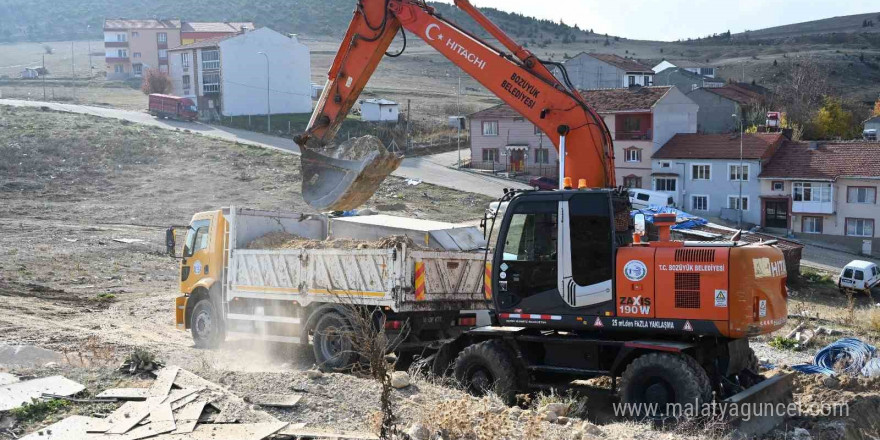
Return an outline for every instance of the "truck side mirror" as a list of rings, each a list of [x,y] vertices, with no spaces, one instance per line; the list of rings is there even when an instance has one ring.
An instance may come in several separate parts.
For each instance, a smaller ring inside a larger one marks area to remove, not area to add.
[[[176,258],[175,252],[176,244],[174,229],[174,227],[169,227],[166,231],[166,251],[171,258]]]
[[[646,223],[645,214],[639,213],[634,216],[634,235],[644,236],[646,231]]]

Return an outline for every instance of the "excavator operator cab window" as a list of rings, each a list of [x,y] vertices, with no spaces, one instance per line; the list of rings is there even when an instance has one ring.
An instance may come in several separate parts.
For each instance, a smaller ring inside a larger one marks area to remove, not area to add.
[[[498,275],[500,294],[508,300],[502,302],[513,304],[524,298],[549,290],[555,290],[557,285],[557,231],[558,201],[548,201],[546,202],[525,202],[516,204],[509,223],[503,243],[503,253]]]

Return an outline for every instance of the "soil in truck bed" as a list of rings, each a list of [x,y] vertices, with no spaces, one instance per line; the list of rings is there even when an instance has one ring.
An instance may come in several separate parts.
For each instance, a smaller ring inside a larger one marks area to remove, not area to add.
[[[271,232],[248,243],[245,247],[252,250],[263,249],[344,249],[348,250],[361,249],[387,249],[399,247],[404,244],[410,249],[415,250],[423,249],[407,236],[395,235],[372,241],[343,238],[331,238],[324,240],[309,239],[285,232]]]

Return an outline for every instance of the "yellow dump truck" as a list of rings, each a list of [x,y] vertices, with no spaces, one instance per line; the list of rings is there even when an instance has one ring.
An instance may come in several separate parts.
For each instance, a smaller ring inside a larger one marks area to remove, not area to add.
[[[477,227],[383,215],[340,217],[256,210],[232,207],[195,214],[188,226],[168,229],[166,237],[169,252],[180,259],[180,296],[176,300],[176,324],[179,329],[189,329],[197,347],[215,347],[227,337],[240,337],[294,344],[312,343],[317,362],[327,369],[342,368],[354,360],[343,339],[332,337],[333,329],[345,325],[344,315],[350,306],[379,307],[384,311],[384,327],[392,333],[408,326],[408,336],[400,348],[402,356],[434,350],[445,341],[476,325],[488,323],[488,302],[481,288],[486,266],[483,234]],[[341,239],[372,241],[391,236],[409,238],[395,240],[386,247],[365,249],[329,248],[316,241],[308,248],[254,249],[255,240],[274,232],[281,232],[312,240]],[[178,256],[176,235],[181,229],[187,232]]]

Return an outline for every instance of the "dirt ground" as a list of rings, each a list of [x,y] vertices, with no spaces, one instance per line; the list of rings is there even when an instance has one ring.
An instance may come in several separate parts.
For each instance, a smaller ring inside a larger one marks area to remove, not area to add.
[[[257,208],[310,211],[299,194],[299,164],[296,156],[204,138],[192,133],[173,132],[79,115],[0,107],[0,367],[24,375],[64,374],[87,385],[90,394],[115,386],[128,386],[134,379],[111,370],[132,348],[140,346],[154,352],[168,364],[179,365],[225,385],[242,396],[278,389],[303,390],[307,395],[300,410],[275,415],[282,419],[333,428],[370,430],[374,413],[377,385],[363,378],[334,374],[312,381],[304,373],[314,362],[309,349],[231,340],[220,350],[195,350],[189,334],[173,327],[173,299],[177,294],[177,262],[164,255],[164,227],[187,223],[192,213],[232,204]],[[383,212],[449,221],[465,221],[480,217],[489,199],[423,184],[412,186],[392,177],[366,205]],[[845,314],[846,299],[833,292],[828,281],[817,279],[791,288],[791,313],[806,310],[827,325],[876,343],[877,332],[871,329],[871,301],[867,298],[856,299],[855,321]],[[457,390],[420,380],[415,388],[395,393],[404,424],[433,420],[432,415],[468,411],[467,398]],[[780,438],[792,427],[843,434],[826,438],[865,438],[833,426],[837,422],[874,423],[866,408],[877,401],[877,382],[846,388],[846,393],[856,412],[851,418],[802,417],[781,428]],[[607,438],[653,438],[724,437],[708,431],[659,431],[645,424],[614,422],[601,427],[600,433]],[[792,365],[812,356],[824,339],[800,352],[775,349],[762,337],[757,355],[778,365]],[[572,438],[577,429],[544,423],[539,438]],[[27,365],[11,367],[10,348]],[[88,406],[73,406],[72,412],[102,412]],[[602,405],[603,400],[590,393],[594,405]],[[828,394],[810,387],[809,395]]]

